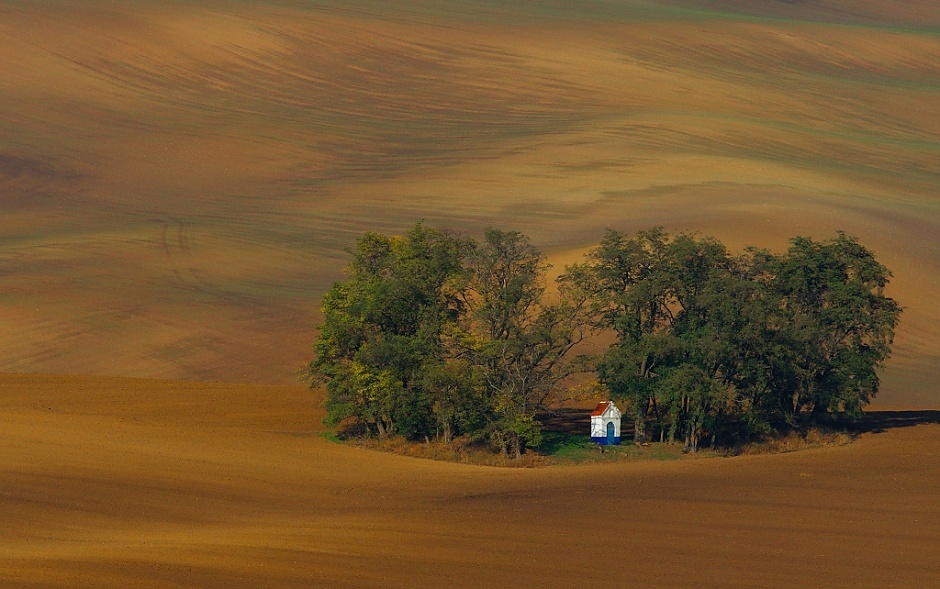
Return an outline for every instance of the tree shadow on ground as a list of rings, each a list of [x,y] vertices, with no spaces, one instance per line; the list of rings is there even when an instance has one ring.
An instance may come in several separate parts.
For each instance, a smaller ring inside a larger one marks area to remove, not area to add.
[[[558,408],[550,411],[540,412],[536,417],[543,425],[545,430],[548,431],[572,434],[582,433],[589,434],[590,430],[590,410],[586,409],[562,408]]]
[[[544,431],[571,434],[582,434],[586,436],[590,436],[591,409],[567,408],[559,408],[553,410],[541,412],[535,417],[543,424]],[[625,438],[633,435],[633,429],[634,425],[632,419],[624,417],[621,423],[621,435]]]
[[[835,424],[855,433],[882,433],[888,430],[925,424],[940,424],[940,410],[912,410],[880,411],[868,411],[858,420],[838,419]],[[546,432],[590,435],[590,409],[560,408],[540,413],[537,417],[542,423]],[[621,432],[624,440],[633,436],[633,423],[631,419],[623,419]]]
[[[839,424],[851,431],[859,433],[882,433],[892,429],[908,427],[924,424],[940,424],[940,411],[934,410],[902,410],[900,411],[867,411],[861,419],[853,421],[840,421]]]

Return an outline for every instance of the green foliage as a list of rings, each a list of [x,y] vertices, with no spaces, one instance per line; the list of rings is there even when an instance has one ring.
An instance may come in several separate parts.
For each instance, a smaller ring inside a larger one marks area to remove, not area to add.
[[[442,331],[459,311],[459,302],[454,294],[467,242],[419,224],[402,237],[391,237],[369,232],[357,242],[347,282],[335,284],[323,298],[324,321],[315,345],[316,358],[309,366],[310,375],[327,382],[327,422],[334,425],[351,418],[362,427],[381,436],[396,432],[408,436],[428,435],[432,427],[431,410],[437,392],[426,377],[443,359]]]
[[[469,279],[463,299],[467,313],[461,317],[453,342],[455,355],[466,359],[477,368],[482,378],[483,395],[488,401],[490,419],[488,426],[493,444],[503,452],[511,452],[518,458],[527,447],[537,446],[541,439],[540,426],[534,413],[548,404],[558,382],[576,370],[577,363],[566,361],[567,354],[583,338],[582,327],[586,321],[583,300],[576,297],[572,289],[562,284],[560,301],[550,304],[544,301],[544,274],[547,268],[542,256],[523,234],[490,229],[486,232],[484,241],[473,248],[468,258]]]
[[[335,284],[323,298],[324,318],[309,373],[327,385],[327,423],[346,423],[380,438],[395,433],[414,439],[470,437],[516,457],[547,440],[535,412],[554,403],[562,379],[593,366],[600,382],[634,419],[635,439],[681,440],[687,450],[696,451],[702,441],[740,440],[785,426],[815,422],[834,414],[857,416],[879,390],[878,371],[888,357],[901,307],[883,293],[891,274],[867,249],[843,233],[821,242],[798,236],[781,256],[752,248],[736,258],[716,239],[652,228],[632,235],[610,230],[582,264],[570,266],[558,282],[559,296],[547,301],[544,258],[522,233],[488,229],[482,242],[462,239],[419,224],[399,238],[368,232],[356,243],[347,281]],[[612,332],[616,340],[600,358],[570,357],[588,328]]]
[[[583,307],[567,295],[554,305],[544,302],[544,259],[523,234],[489,229],[482,243],[461,239],[418,225],[401,238],[368,233],[357,242],[347,281],[333,286],[323,299],[324,322],[315,346],[316,358],[310,365],[308,373],[327,384],[327,422],[332,425],[347,422],[381,438],[394,432],[415,439],[434,437],[446,442],[465,433],[477,440],[488,440],[503,453],[510,452],[517,456],[541,441],[541,426],[534,413],[545,406],[560,380],[572,372],[575,363],[566,362],[565,356],[582,337]]]
[[[732,432],[739,437],[772,430],[775,424],[818,420],[835,412],[856,416],[878,391],[878,370],[887,358],[901,308],[883,293],[891,273],[875,261],[873,254],[843,233],[824,243],[798,237],[781,257],[753,248],[735,259],[717,240],[685,234],[671,236],[656,228],[629,236],[611,230],[583,264],[569,269],[570,275],[588,290],[596,327],[613,330],[617,339],[598,363],[598,376],[613,398],[621,401],[633,413],[638,441],[646,439],[648,423],[658,430],[661,439],[682,439],[688,449],[696,450],[701,438]]]
[[[773,286],[781,299],[781,339],[786,344],[785,398],[781,399],[781,409],[791,422],[807,410],[812,417],[831,412],[842,412],[856,417],[878,391],[879,381],[877,371],[888,357],[901,310],[897,303],[883,294],[891,273],[875,260],[873,254],[841,231],[836,238],[822,242],[796,237],[786,253],[776,262]]]

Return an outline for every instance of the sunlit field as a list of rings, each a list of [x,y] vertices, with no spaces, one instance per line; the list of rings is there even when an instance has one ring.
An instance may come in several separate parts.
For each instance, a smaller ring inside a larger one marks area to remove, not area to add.
[[[940,587],[940,461],[940,314],[940,3],[933,0],[592,0],[414,0],[208,0],[0,0],[0,586],[5,587],[727,587]],[[781,251],[796,234],[824,240],[845,229],[895,273],[888,293],[905,307],[876,405],[904,411],[871,414],[853,443],[777,455],[678,458],[666,461],[594,461],[528,469],[503,469],[407,458],[337,443],[322,427],[321,393],[298,384],[298,371],[310,360],[321,298],[349,261],[346,251],[364,231],[400,232],[420,221],[478,238],[487,226],[524,231],[560,267],[575,261],[610,228],[631,232],[655,226],[716,236],[737,251],[749,244]]]
[[[940,579],[937,565],[940,479],[940,412],[900,412],[878,420],[854,444],[778,455],[601,463],[529,469],[494,468],[408,458],[336,444],[320,431],[321,412],[304,387],[0,374],[0,547],[0,584],[5,588],[200,588],[415,587],[428,588],[624,586],[666,587],[933,587]],[[593,567],[598,558],[611,560],[610,566]]]
[[[419,221],[475,235],[488,225],[525,231],[549,253],[581,248],[597,241],[606,227],[630,230],[656,225],[713,234],[728,243],[781,249],[794,234],[824,238],[841,228],[858,237],[896,274],[891,292],[906,308],[881,397],[887,403],[938,406],[940,323],[929,302],[940,299],[937,192],[940,181],[940,10],[934,2],[827,2],[802,4],[751,2],[545,2],[534,8],[524,2],[87,2],[0,2],[0,207],[4,216],[0,231],[0,371],[79,373],[289,383],[308,356],[320,296],[348,262],[344,251],[364,230],[397,231]]]

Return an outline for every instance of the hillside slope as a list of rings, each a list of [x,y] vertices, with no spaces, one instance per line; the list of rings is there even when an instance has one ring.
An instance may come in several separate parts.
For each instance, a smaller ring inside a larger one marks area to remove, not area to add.
[[[784,455],[518,470],[477,467],[405,458],[333,444],[317,435],[317,399],[301,387],[214,384],[85,377],[0,375],[0,583],[4,588],[59,587],[81,588],[382,587],[564,587],[583,586],[704,587],[932,587],[940,584],[936,555],[940,550],[940,461],[940,413],[897,414],[851,445]]]
[[[754,0],[585,2],[485,2],[426,0],[403,4],[371,1],[136,2],[0,0],[0,268],[0,371],[74,373],[287,383],[308,357],[320,295],[342,273],[347,249],[364,230],[398,231],[420,220],[475,235],[489,224],[526,231],[540,246],[560,253],[596,242],[607,226],[631,231],[657,224],[713,234],[738,248],[746,244],[782,249],[794,234],[825,238],[840,228],[861,238],[895,274],[891,292],[906,308],[881,397],[884,403],[940,407],[940,322],[931,303],[940,299],[940,210],[940,7],[927,0],[898,3],[882,1],[758,2]]]

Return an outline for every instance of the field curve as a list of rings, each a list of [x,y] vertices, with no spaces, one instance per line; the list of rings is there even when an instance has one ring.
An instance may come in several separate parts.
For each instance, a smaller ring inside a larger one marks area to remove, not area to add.
[[[191,383],[98,377],[0,375],[0,481],[3,548],[0,558],[0,582],[6,587],[387,587],[604,586],[789,587],[806,583],[829,587],[929,587],[940,582],[934,557],[938,550],[940,418],[936,411],[875,413],[866,433],[853,444],[784,455],[531,469],[500,469],[418,460],[341,446],[318,436],[318,400],[303,387]],[[615,564],[597,568],[585,565],[600,558]]]
[[[940,297],[937,198],[940,140],[940,15],[932,2],[829,1],[816,3],[695,2],[546,2],[416,2],[405,6],[374,2],[100,2],[0,2],[0,181],[0,308],[6,328],[0,336],[0,371],[74,373],[285,383],[309,357],[319,298],[347,262],[344,250],[365,230],[399,231],[419,220],[475,235],[488,225],[524,230],[541,246],[558,254],[595,243],[607,226],[631,231],[653,225],[708,232],[737,247],[747,244],[781,249],[794,234],[825,238],[840,228],[856,236],[896,273],[890,291],[906,308],[881,395],[885,403],[937,408],[939,322],[929,302]]]

